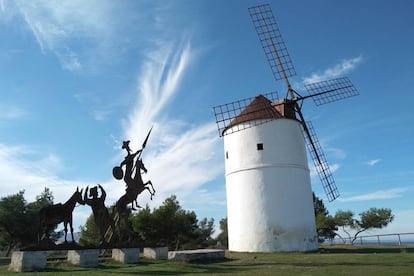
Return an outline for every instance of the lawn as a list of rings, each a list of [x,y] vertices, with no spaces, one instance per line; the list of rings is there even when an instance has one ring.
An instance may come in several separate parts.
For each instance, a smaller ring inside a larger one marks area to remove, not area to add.
[[[107,260],[101,261],[98,268],[81,268],[68,265],[64,262],[49,262],[46,270],[39,273],[24,273],[24,275],[85,275],[89,276],[98,275],[201,275],[223,275],[228,274],[251,275],[414,275],[414,247],[386,246],[373,246],[369,247],[357,246],[328,246],[320,248],[317,252],[307,253],[242,253],[226,252],[226,259],[212,262],[186,262],[158,261],[141,258],[139,265],[126,265]],[[10,275],[15,273],[7,271],[8,265],[0,265],[0,275],[6,274]]]

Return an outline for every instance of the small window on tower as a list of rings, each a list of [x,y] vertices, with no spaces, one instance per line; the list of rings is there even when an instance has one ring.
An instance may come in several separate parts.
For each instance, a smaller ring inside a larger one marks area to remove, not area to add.
[[[225,155],[227,160],[228,158],[228,152],[226,150],[226,154]]]
[[[257,146],[257,150],[263,150],[263,143],[258,143]]]

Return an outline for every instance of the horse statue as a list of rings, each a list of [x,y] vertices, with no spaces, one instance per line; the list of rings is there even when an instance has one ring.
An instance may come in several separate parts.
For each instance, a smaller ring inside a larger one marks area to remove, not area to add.
[[[137,210],[133,207],[141,208],[137,202],[137,196],[147,189],[152,199],[155,194],[155,190],[151,181],[143,182],[141,170],[146,174],[147,170],[141,158],[142,149],[144,149],[149,137],[151,130],[150,130],[143,144],[141,149],[133,153],[129,145],[130,141],[123,141],[122,149],[126,150],[127,154],[119,166],[113,167],[113,176],[118,180],[123,179],[126,185],[126,190],[125,194],[121,196],[115,205],[116,215],[114,219],[115,224],[118,224],[118,221],[122,219],[127,227],[128,235],[130,237],[130,232],[128,218],[130,211],[127,206],[131,203],[132,210]],[[123,169],[125,165],[125,174]]]
[[[132,204],[132,210],[137,210],[133,207],[135,202],[135,207],[140,208],[137,202],[137,196],[147,189],[150,194],[151,198],[155,195],[155,190],[153,186],[151,181],[143,182],[141,172],[147,173],[147,170],[140,156],[142,149],[134,153],[130,153],[132,152],[129,146],[129,141],[124,141],[122,148],[126,150],[127,154],[124,159],[119,166],[114,167],[113,172],[114,177],[119,180],[123,178],[125,182],[127,187],[126,192],[119,200],[119,202],[126,205],[130,203]],[[121,167],[125,166],[125,174]],[[134,165],[134,159],[138,155],[137,159]]]
[[[153,186],[151,181],[143,182],[141,174],[142,169],[146,174],[147,170],[144,164],[141,159],[137,159],[135,166],[136,171],[134,177],[132,178],[126,176],[124,179],[127,185],[126,192],[116,203],[115,207],[118,214],[119,214],[119,218],[123,218],[127,226],[129,211],[127,206],[130,202],[132,206],[132,210],[135,210],[134,205],[139,208],[142,207],[138,205],[137,200],[138,195],[142,193],[146,189],[150,194],[151,200],[155,194],[155,190]]]
[[[42,234],[42,239],[47,237],[48,228],[53,227],[62,222],[64,223],[65,243],[67,243],[67,235],[68,229],[67,225],[69,224],[71,233],[72,242],[74,242],[73,229],[73,216],[72,214],[77,202],[78,204],[85,205],[82,195],[82,188],[79,192],[78,186],[77,189],[68,201],[63,204],[60,203],[46,206],[39,211],[41,232]]]

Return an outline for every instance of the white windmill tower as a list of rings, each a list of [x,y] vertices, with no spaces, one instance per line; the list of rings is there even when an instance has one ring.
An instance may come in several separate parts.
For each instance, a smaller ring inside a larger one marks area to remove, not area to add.
[[[305,147],[305,140],[329,201],[335,200],[339,194],[317,138],[310,122],[305,122],[301,109],[304,99],[312,97],[317,105],[324,104],[357,95],[357,91],[347,78],[341,78],[305,85],[310,95],[301,96],[292,88],[288,78],[296,74],[280,32],[273,15],[269,4],[249,8],[250,15],[276,81],[283,79],[287,86],[286,98],[278,99],[275,92],[214,107],[219,134],[224,137],[225,165],[229,250],[245,252],[306,251],[318,249],[310,176]]]

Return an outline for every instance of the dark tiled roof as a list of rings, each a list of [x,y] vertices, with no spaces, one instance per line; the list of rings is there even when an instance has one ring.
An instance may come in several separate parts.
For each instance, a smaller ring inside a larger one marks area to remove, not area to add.
[[[239,115],[237,115],[223,131],[223,133],[228,129],[239,124],[246,122],[257,120],[272,120],[282,118],[289,118],[296,119],[295,114],[293,102],[288,102],[284,99],[278,101],[273,103],[268,99],[264,96],[260,94],[261,95],[256,96],[254,100],[248,105],[245,108]]]
[[[280,118],[283,116],[272,106],[272,102],[262,95],[258,95],[249,105],[247,105],[245,109],[237,116],[235,118],[226,128],[227,129],[235,125],[245,122],[254,120],[265,119],[275,119]]]

